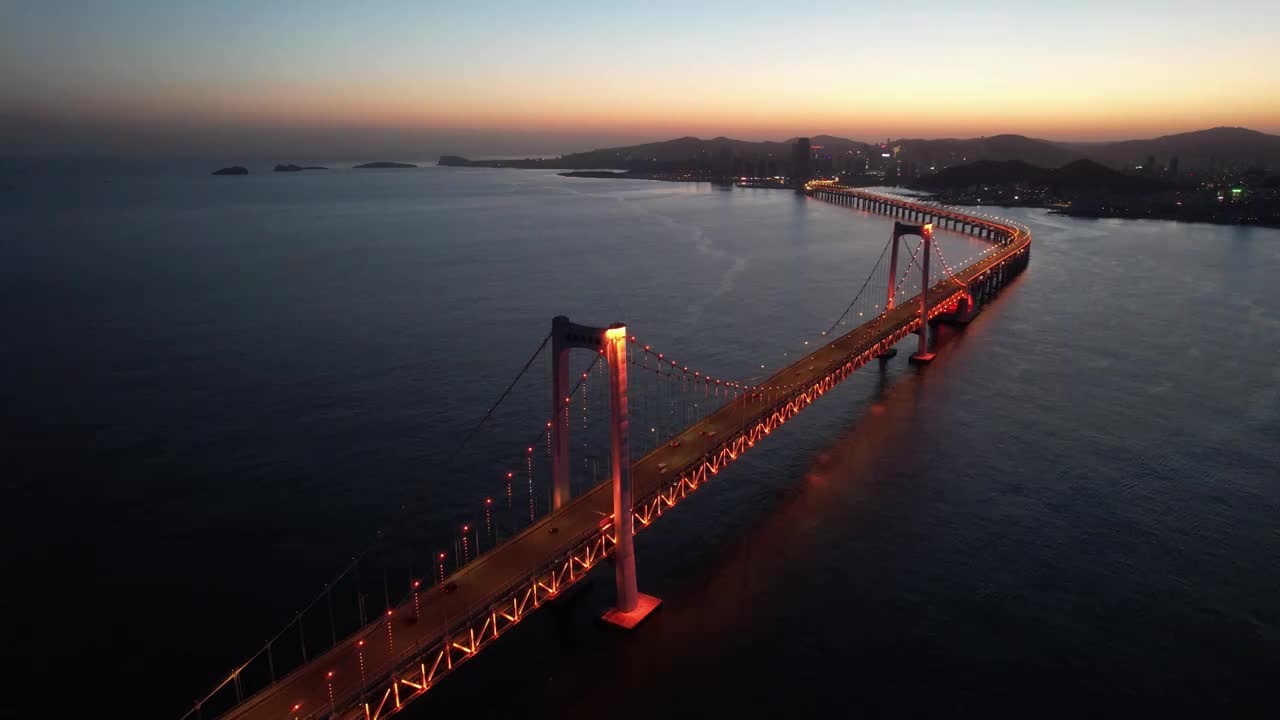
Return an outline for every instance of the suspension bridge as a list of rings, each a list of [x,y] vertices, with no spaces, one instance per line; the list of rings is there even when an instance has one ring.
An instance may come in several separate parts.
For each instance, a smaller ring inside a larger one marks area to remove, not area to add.
[[[893,218],[893,231],[881,257],[844,313],[820,337],[817,348],[754,382],[719,378],[688,367],[650,347],[621,324],[595,328],[557,317],[534,358],[550,346],[551,410],[534,441],[521,446],[524,463],[505,473],[505,497],[496,504],[526,514],[515,496],[527,469],[527,523],[504,538],[496,527],[494,497],[483,499],[483,519],[463,526],[451,542],[451,552],[434,553],[394,599],[384,580],[385,611],[371,618],[359,584],[359,556],[287,626],[192,707],[183,718],[376,720],[396,713],[544,605],[553,601],[602,564],[613,567],[617,596],[604,620],[631,629],[661,602],[638,591],[632,538],[863,365],[892,356],[898,343],[916,334],[915,363],[931,361],[930,325],[937,322],[967,323],[1028,263],[1031,237],[1027,227],[997,218],[816,180],[804,188],[809,198]],[[593,372],[608,388],[596,401],[607,406],[608,476],[573,497],[571,442],[576,397],[587,407],[587,382]],[[935,227],[952,230],[984,241],[984,250],[958,267],[948,262],[934,239]],[[334,589],[355,570],[359,615],[355,630],[341,637],[334,619]],[[634,404],[661,413],[668,422],[661,432],[632,432]],[[548,493],[534,491],[534,459],[541,454],[550,466]],[[571,354],[578,349],[592,360],[572,387]],[[315,630],[328,608],[327,642],[315,643]],[[636,460],[631,459],[633,444],[652,446]],[[642,380],[659,388],[637,393]],[[539,497],[546,498],[546,512],[538,516]]]

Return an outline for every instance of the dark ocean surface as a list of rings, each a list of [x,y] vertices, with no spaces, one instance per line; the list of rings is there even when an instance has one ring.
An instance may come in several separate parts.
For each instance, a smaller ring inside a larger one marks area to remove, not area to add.
[[[0,174],[1,431],[3,435],[6,687],[0,714],[113,716],[123,706],[144,717],[175,718],[285,624],[393,517],[411,518],[360,577],[373,616],[414,577],[432,578],[430,562],[494,496],[500,533],[527,522],[529,490],[518,481],[506,509],[505,471],[523,472],[524,446],[545,420],[550,391],[543,357],[488,424],[457,448],[562,313],[589,325],[622,321],[646,343],[718,378],[753,378],[786,362],[839,316],[879,257],[893,221],[777,191],[559,177],[549,172],[430,168],[398,171],[337,170],[224,178],[186,172]],[[884,715],[1151,715],[1276,717],[1280,704],[1280,231],[1190,224],[1069,219],[1038,210],[999,209],[1034,230],[1031,266],[964,330],[943,329],[936,362],[918,372],[905,357],[864,368],[637,538],[640,590],[663,598],[663,609],[629,637],[594,622],[614,593],[606,570],[575,598],[533,618],[410,708],[405,717]],[[604,476],[608,449],[589,431],[574,441],[576,487]],[[938,236],[954,264],[984,247],[959,235]],[[307,615],[313,653],[328,640],[327,619]],[[546,472],[537,467],[533,503],[546,510]],[[601,411],[600,375],[588,379],[589,412]]]

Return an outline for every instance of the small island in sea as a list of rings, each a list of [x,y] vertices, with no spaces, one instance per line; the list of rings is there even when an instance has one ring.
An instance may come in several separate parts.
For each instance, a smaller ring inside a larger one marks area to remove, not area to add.
[[[240,166],[231,166],[216,170],[211,174],[216,175],[247,175],[249,172],[247,168]]]
[[[381,161],[377,162],[372,162],[354,166],[357,169],[382,169],[405,168],[417,168],[415,164]]]
[[[326,170],[329,168],[322,166],[300,166],[293,164],[277,164],[274,168],[274,172],[298,172],[306,170]]]
[[[452,167],[510,168],[521,169],[540,169],[544,168],[553,169],[573,169],[573,165],[560,162],[563,158],[544,160],[540,158],[485,160],[471,160],[464,157],[452,155],[442,155],[438,161],[438,165]]]
[[[654,179],[642,173],[634,173],[627,171],[588,170],[586,171],[572,171],[557,173],[558,175],[566,177],[594,178],[601,179]]]

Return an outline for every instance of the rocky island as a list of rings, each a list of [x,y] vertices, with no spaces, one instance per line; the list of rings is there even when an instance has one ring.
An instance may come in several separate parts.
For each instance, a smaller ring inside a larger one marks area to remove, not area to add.
[[[240,166],[230,166],[214,171],[211,175],[247,175],[249,172],[247,168]]]
[[[293,164],[277,164],[274,168],[274,172],[298,172],[306,170],[326,170],[329,168],[322,166],[300,166]]]
[[[612,171],[604,170],[600,171],[591,170],[587,171],[573,171],[557,173],[559,175],[565,177],[576,177],[605,179],[628,178],[633,178],[636,176],[626,171]]]
[[[415,168],[418,166],[414,164],[382,161],[372,162],[354,166],[357,169],[384,169],[407,168]]]
[[[577,166],[570,162],[566,163],[563,158],[549,159],[532,158],[499,160],[470,160],[464,157],[451,155],[444,155],[439,158],[437,165],[451,167],[509,168],[522,169],[572,169]]]

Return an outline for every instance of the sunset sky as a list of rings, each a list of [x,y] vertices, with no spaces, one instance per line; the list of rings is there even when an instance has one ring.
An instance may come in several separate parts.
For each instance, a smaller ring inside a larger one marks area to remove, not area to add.
[[[241,2],[18,0],[0,7],[0,152],[75,147],[160,151],[198,144],[234,148],[333,146],[337,150],[413,147],[431,151],[566,152],[604,144],[663,139],[683,135],[781,139],[826,132],[855,138],[971,136],[1010,132],[1066,140],[1144,137],[1225,124],[1280,134],[1280,41],[1280,2],[949,2],[845,3],[575,2]]]

